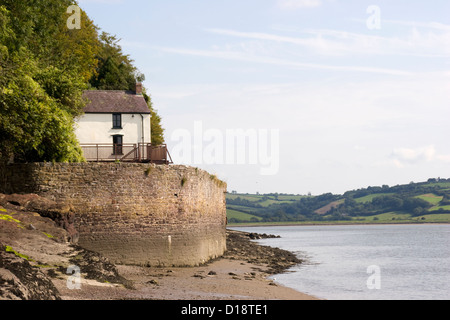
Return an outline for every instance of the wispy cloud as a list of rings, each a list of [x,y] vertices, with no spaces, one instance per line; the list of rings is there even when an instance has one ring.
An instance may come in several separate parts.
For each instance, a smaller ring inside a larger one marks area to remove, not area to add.
[[[265,33],[255,32],[243,32],[234,30],[210,28],[205,30],[215,34],[232,36],[235,37],[252,39],[272,41],[282,42],[301,45],[314,45],[313,39],[307,39],[292,37],[278,35]]]
[[[368,55],[399,55],[433,57],[448,57],[450,54],[450,26],[439,24],[431,23],[425,25],[441,32],[436,33],[432,32],[421,32],[416,29],[411,30],[409,33],[402,36],[394,36],[388,37],[337,30],[321,29],[306,29],[298,30],[287,27],[274,27],[279,31],[297,32],[301,36],[295,37],[275,34],[256,32],[244,32],[235,30],[211,28],[205,30],[211,33],[239,38],[276,42],[302,46],[315,53],[323,55],[332,55],[332,56],[361,54]]]
[[[402,168],[408,165],[415,165],[420,164],[426,162],[437,161],[446,163],[450,163],[450,155],[438,154],[434,145],[424,147],[416,148],[399,148],[392,151],[391,157],[393,164],[397,167]]]
[[[445,24],[437,22],[423,22],[413,21],[397,20],[383,19],[383,23],[390,24],[405,26],[410,27],[416,27],[433,29],[446,31],[450,31],[450,25]]]
[[[307,8],[311,8],[318,7],[322,5],[322,1],[320,0],[278,0],[278,6],[284,9],[290,9]]]
[[[275,65],[292,67],[302,69],[316,69],[334,71],[346,71],[357,72],[374,73],[401,76],[412,76],[414,73],[402,70],[386,68],[381,68],[362,66],[338,65],[330,65],[311,63],[304,63],[277,58],[253,55],[243,52],[235,51],[203,50],[179,48],[167,47],[154,47],[157,49],[164,52],[177,54],[197,56],[212,58],[231,60],[247,61],[249,62]]]

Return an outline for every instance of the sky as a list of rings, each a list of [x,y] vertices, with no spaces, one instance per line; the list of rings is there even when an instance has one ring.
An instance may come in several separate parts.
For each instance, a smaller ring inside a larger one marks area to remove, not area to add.
[[[175,164],[183,164],[203,168],[228,183],[228,191],[255,193],[323,194],[329,192],[342,195],[345,191],[373,186],[404,184],[425,181],[429,178],[450,178],[450,0],[392,0],[167,0],[163,1],[121,0],[79,0],[79,5],[101,30],[117,36],[124,51],[135,61],[135,65],[146,77],[144,84],[163,122],[165,139]]]

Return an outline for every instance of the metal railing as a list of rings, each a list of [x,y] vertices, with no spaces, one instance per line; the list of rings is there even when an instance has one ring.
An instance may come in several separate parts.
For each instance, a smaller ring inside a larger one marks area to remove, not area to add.
[[[125,162],[147,162],[159,164],[171,164],[173,162],[167,148],[167,145],[153,146],[149,144],[138,143],[140,144],[82,144],[80,145],[83,151],[86,161],[91,162],[112,162],[116,161]]]

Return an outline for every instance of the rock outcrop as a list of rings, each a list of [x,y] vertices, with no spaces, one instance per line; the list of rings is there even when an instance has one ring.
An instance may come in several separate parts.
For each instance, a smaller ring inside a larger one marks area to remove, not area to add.
[[[40,197],[34,194],[18,195],[6,195],[0,194],[0,300],[59,300],[61,297],[52,280],[57,278],[62,279],[67,279],[69,266],[77,266],[81,271],[83,279],[89,279],[104,283],[114,283],[128,287],[128,282],[119,275],[116,266],[100,254],[84,249],[72,243],[76,238],[77,233],[72,224],[72,214],[70,208]]]

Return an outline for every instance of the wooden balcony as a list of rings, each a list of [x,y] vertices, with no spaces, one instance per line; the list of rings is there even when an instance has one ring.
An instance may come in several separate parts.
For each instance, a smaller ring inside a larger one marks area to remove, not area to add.
[[[86,161],[91,162],[113,162],[117,161],[124,162],[149,163],[162,164],[172,164],[173,162],[167,148],[167,145],[153,146],[150,144],[82,144],[80,145],[83,151]]]

